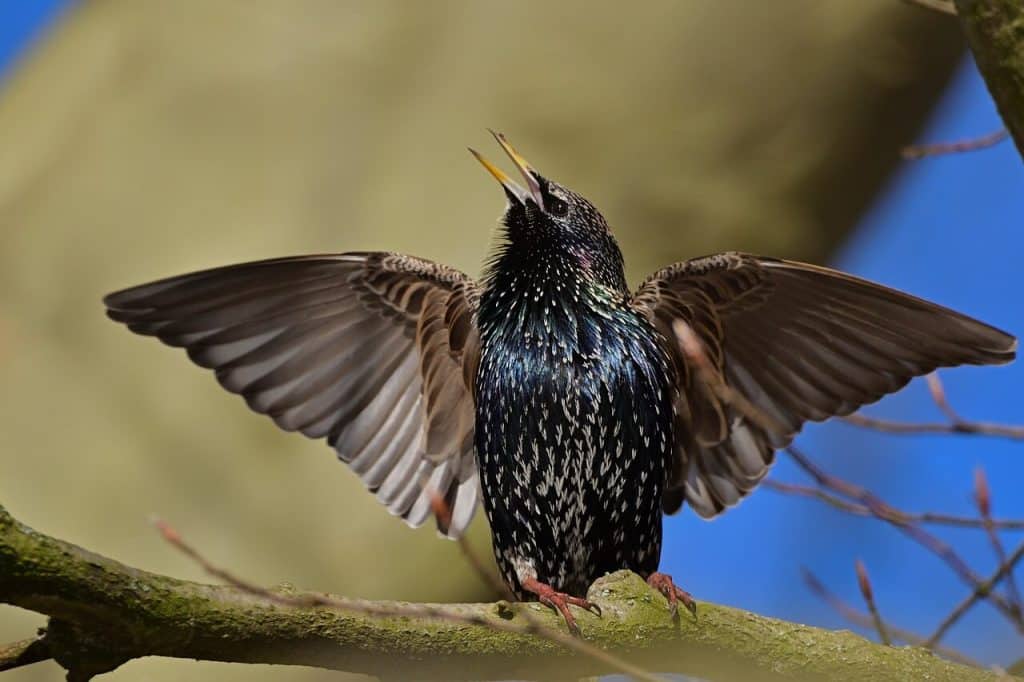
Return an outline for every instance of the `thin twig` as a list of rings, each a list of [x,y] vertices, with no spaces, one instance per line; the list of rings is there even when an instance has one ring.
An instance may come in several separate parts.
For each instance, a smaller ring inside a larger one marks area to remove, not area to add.
[[[857,516],[878,518],[881,513],[877,510],[873,511],[864,505],[846,500],[819,488],[798,484],[767,479],[761,484],[765,487],[783,494],[819,500],[839,510]],[[931,512],[912,513],[892,508],[892,513],[884,516],[884,520],[891,520],[896,523],[920,523],[977,529],[985,529],[986,522],[982,519]],[[991,519],[990,523],[994,529],[1011,530],[1024,530],[1024,520],[1008,519]]]
[[[952,548],[949,544],[914,524],[900,519],[898,511],[864,488],[827,474],[813,463],[809,458],[794,447],[789,445],[785,450],[801,468],[810,475],[820,485],[859,502],[868,508],[873,514],[890,523],[944,561],[967,585],[976,590],[984,583],[981,579]],[[1001,595],[989,592],[985,596],[1017,627],[1018,631],[1024,632],[1024,623],[1020,613]]]
[[[930,395],[937,406],[952,424],[959,424],[964,422],[960,415],[951,406],[949,402],[942,382],[937,373],[933,372],[925,376],[926,381]]]
[[[975,151],[986,149],[994,146],[1009,138],[1009,131],[1003,128],[981,136],[950,142],[903,146],[900,151],[901,157],[906,160],[918,160],[923,158]]]
[[[956,16],[957,12],[953,3],[948,0],[902,0],[907,4],[942,13],[944,14]]]
[[[0,645],[0,672],[11,670],[53,658],[45,639],[45,634],[5,645]]]
[[[749,420],[767,433],[785,435],[789,430],[782,424],[752,403],[741,393],[732,389],[711,367],[702,343],[690,325],[678,318],[673,324],[673,331],[680,347],[686,357],[696,369],[703,385],[721,400],[733,407]]]
[[[992,506],[990,489],[983,469],[979,468],[975,470],[975,502],[981,516],[986,533],[992,546],[1000,565],[1007,564],[1007,555],[1003,544],[996,530],[991,514]],[[1022,610],[1021,599],[1012,570],[1006,577],[1007,597],[1019,614]]]
[[[459,534],[455,539],[463,557],[484,584],[492,589],[503,598],[513,602],[518,600],[505,583],[505,582],[488,569],[485,563],[476,553],[465,538],[464,534]],[[424,491],[429,497],[432,509],[442,526],[449,527],[451,520],[451,508],[439,492],[425,481],[422,483]]]
[[[810,590],[849,622],[859,627],[866,628],[873,628],[873,621],[870,615],[863,613],[828,590],[820,580],[810,571],[802,566],[801,571],[804,582]],[[893,639],[915,646],[923,646],[927,638],[904,629],[894,627],[890,624],[887,630]],[[955,650],[941,645],[936,645],[932,650],[950,660],[974,667],[985,668],[982,664]]]
[[[897,421],[856,413],[840,418],[845,422],[857,426],[887,433],[904,435],[935,434],[948,435],[952,434],[973,435],[980,435],[1005,438],[1013,440],[1024,440],[1024,427],[984,422],[936,423],[921,423]]]
[[[665,682],[662,678],[569,634],[545,627],[532,618],[524,618],[525,624],[521,625],[501,620],[490,620],[477,615],[458,612],[427,604],[406,604],[390,606],[354,600],[345,600],[314,594],[291,596],[280,594],[247,581],[214,564],[184,540],[176,530],[163,520],[154,519],[153,523],[166,541],[194,561],[208,574],[244,592],[280,605],[297,608],[325,607],[346,611],[353,611],[379,617],[416,617],[479,626],[512,634],[538,636],[588,657],[622,673],[645,682]]]
[[[892,642],[874,599],[873,590],[867,572],[866,568],[861,560],[857,559],[855,563],[855,568],[858,580],[858,584],[873,622],[873,624],[879,635],[880,640],[884,645],[891,646]]]
[[[1007,438],[1014,440],[1024,440],[1024,426],[1010,425],[975,421],[964,419],[949,403],[944,387],[937,373],[931,373],[925,377],[932,400],[949,421],[942,423],[921,423],[905,422],[873,417],[857,413],[843,417],[844,421],[862,427],[889,433],[902,434],[918,434],[927,433],[981,435]]]
[[[958,604],[940,624],[932,635],[924,641],[923,645],[929,648],[935,648],[937,644],[950,628],[977,602],[986,597],[991,598],[991,592],[999,581],[1011,573],[1015,566],[1024,556],[1024,544],[1021,544],[998,568],[996,572],[988,579],[980,583],[971,594]]]

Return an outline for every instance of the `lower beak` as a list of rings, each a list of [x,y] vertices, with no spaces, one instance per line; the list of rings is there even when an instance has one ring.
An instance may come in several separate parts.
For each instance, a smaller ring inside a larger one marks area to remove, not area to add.
[[[537,174],[528,163],[507,141],[503,135],[492,130],[492,134],[502,148],[514,163],[521,174],[526,184],[525,189],[473,149],[468,149],[485,168],[503,187],[508,195],[523,204],[530,198],[539,208],[543,209],[543,196]]]
[[[472,148],[468,148],[470,152],[501,185],[511,200],[513,199],[523,205],[529,193],[513,180],[497,167]]]

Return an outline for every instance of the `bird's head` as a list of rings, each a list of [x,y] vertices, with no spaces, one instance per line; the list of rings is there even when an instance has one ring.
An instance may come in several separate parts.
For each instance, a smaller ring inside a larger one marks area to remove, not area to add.
[[[504,189],[508,202],[502,221],[505,226],[510,248],[522,257],[543,259],[550,256],[565,260],[571,266],[611,287],[625,288],[621,252],[605,219],[592,203],[577,193],[541,175],[511,146],[502,134],[490,131],[510,158],[523,178],[525,187],[516,182],[475,150],[469,150]]]

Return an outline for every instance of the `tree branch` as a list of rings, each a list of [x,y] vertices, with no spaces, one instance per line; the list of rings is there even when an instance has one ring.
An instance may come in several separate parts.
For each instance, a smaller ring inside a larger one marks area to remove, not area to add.
[[[1017,0],[955,0],[955,7],[960,18],[972,53],[1003,120],[1011,134],[1020,153],[1024,156],[1024,4]]]
[[[52,658],[47,645],[42,635],[5,645],[0,647],[0,672],[13,669]]]
[[[546,679],[602,673],[602,665],[542,638],[418,616],[375,617],[353,610],[285,607],[231,587],[200,584],[138,570],[27,528],[0,506],[0,601],[51,616],[44,639],[47,653],[69,671],[68,680],[86,680],[136,657],[154,655],[219,661],[305,665],[392,677],[427,679],[521,678]],[[758,616],[744,611],[701,603],[698,622],[685,618],[673,625],[663,599],[638,577],[623,570],[596,581],[588,597],[600,605],[605,616],[578,615],[586,637],[595,644],[653,670],[668,670],[713,678],[776,679],[871,679],[994,680],[992,673],[949,663],[921,649],[882,647],[849,632],[832,632]],[[437,609],[485,621],[526,622],[521,611],[530,608],[531,620],[559,629],[560,620],[541,606],[498,604],[440,605]],[[402,611],[402,602],[372,602],[384,610]],[[369,603],[342,599],[357,609]]]

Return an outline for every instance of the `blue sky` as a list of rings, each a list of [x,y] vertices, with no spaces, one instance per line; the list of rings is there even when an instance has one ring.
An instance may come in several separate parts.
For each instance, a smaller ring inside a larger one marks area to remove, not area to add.
[[[940,561],[880,522],[844,516],[818,503],[759,491],[738,509],[709,524],[688,513],[668,520],[663,567],[699,598],[732,604],[766,614],[832,627],[845,624],[800,585],[799,568],[806,565],[851,603],[860,604],[852,563],[862,557],[871,573],[881,613],[899,626],[927,633],[969,591]],[[1019,263],[1024,246],[1024,167],[1011,142],[986,151],[906,163],[834,260],[836,266],[958,309],[1017,334],[1024,332]],[[973,468],[983,465],[990,477],[996,515],[1024,517],[1024,497],[1017,493],[1024,474],[1024,445],[987,439],[883,436],[832,423],[809,428],[798,443],[825,468],[867,487],[901,508],[971,514],[971,484]],[[1008,367],[946,371],[943,376],[951,400],[972,418],[1024,423],[1019,388],[1024,382],[1024,362]],[[972,62],[965,61],[921,140],[944,141],[976,136],[1000,127],[999,119]],[[1021,638],[988,605],[979,605],[948,637],[947,642],[984,661],[1008,663],[1020,655]],[[63,0],[0,3],[0,80],[19,55],[69,1]],[[904,391],[869,409],[871,413],[909,421],[941,419],[920,380]],[[996,566],[988,544],[978,532],[940,531],[984,575]],[[782,456],[772,476],[779,480],[807,482],[805,477]],[[1011,549],[1024,534],[1006,536]]]
[[[31,42],[36,39],[50,22],[72,3],[67,0],[31,0],[0,3],[0,78],[6,73],[16,59]]]

